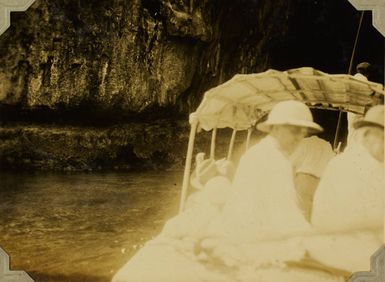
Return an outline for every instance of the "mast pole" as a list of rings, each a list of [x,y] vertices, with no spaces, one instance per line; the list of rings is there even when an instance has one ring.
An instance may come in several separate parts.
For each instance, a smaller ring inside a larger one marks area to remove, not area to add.
[[[358,41],[361,28],[363,20],[364,12],[366,11],[362,11],[361,14],[359,24],[357,31],[353,48],[351,56],[349,65],[348,74],[352,74],[352,71],[355,54],[356,49]],[[336,130],[333,145],[333,149],[336,150],[338,145],[338,141],[341,124],[342,116],[342,112],[340,108],[338,118]]]

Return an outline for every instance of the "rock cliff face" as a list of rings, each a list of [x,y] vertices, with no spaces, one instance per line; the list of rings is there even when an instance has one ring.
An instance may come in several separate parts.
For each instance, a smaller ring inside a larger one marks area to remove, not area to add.
[[[115,108],[127,111],[139,112],[155,104],[163,106],[175,103],[178,94],[185,92],[190,86],[195,70],[195,64],[201,51],[199,47],[201,39],[206,40],[210,37],[210,33],[199,8],[192,14],[174,7],[169,3],[159,3],[157,8],[151,1],[78,1],[69,0],[57,1],[38,0],[25,14],[16,16],[13,22],[13,26],[1,39],[2,62],[1,77],[4,84],[12,87],[2,91],[1,101],[7,104],[19,104],[27,108],[46,107],[54,109],[60,107],[73,107],[88,104],[105,109]]]
[[[269,68],[285,69],[306,65],[315,67],[327,72],[347,72],[359,15],[346,0],[309,1],[305,0],[275,1],[249,0],[133,0],[129,1],[117,0],[38,0],[24,13],[13,13],[12,25],[0,38],[0,104],[3,122],[8,123],[16,121],[45,123],[60,124],[75,123],[95,126],[129,122],[144,118],[148,120],[183,117],[197,106],[205,90],[226,80],[236,73],[246,73],[263,71]],[[370,61],[383,71],[383,41],[372,27],[367,16],[363,38],[366,44],[359,44],[357,60]]]

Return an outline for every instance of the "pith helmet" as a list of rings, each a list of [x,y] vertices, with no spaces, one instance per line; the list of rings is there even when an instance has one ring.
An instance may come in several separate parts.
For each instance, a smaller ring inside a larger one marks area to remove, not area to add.
[[[376,105],[368,110],[364,117],[353,124],[353,127],[357,129],[358,128],[365,126],[378,126],[384,128],[384,105]]]
[[[361,62],[363,63],[360,63],[356,66],[356,70],[359,71],[365,71],[369,70],[371,66],[370,63],[366,62]]]
[[[297,101],[292,100],[280,102],[275,105],[270,112],[266,121],[261,123],[257,124],[257,129],[263,132],[269,133],[273,125],[291,125],[308,128],[311,133],[315,133],[322,132],[323,128],[319,125],[313,121],[312,115],[308,107],[304,103]]]

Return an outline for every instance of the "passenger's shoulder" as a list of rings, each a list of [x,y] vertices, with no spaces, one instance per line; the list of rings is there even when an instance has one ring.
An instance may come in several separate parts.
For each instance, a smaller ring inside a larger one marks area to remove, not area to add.
[[[342,172],[347,172],[351,170],[352,169],[352,165],[351,160],[343,153],[341,153],[331,158],[327,165],[325,169],[324,176],[328,174],[338,174]]]

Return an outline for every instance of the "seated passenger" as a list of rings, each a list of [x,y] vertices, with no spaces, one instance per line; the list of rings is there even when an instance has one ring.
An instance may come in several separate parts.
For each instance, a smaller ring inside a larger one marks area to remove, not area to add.
[[[292,163],[294,168],[295,176],[294,180],[296,189],[298,194],[300,208],[303,210],[306,218],[310,221],[310,216],[314,193],[317,187],[324,170],[331,158],[335,156],[330,143],[314,135],[303,139],[295,151],[290,157]]]
[[[289,158],[303,138],[310,133],[321,132],[322,128],[317,124],[313,122],[312,114],[306,105],[297,101],[286,101],[275,104],[266,121],[257,125],[258,129],[269,134],[253,146],[242,156],[232,184],[233,194],[225,204],[220,218],[211,224],[209,232],[210,236],[224,237],[230,240],[241,242],[253,242],[261,240],[283,238],[295,234],[303,234],[310,230],[310,226],[297,205],[297,199],[291,164]]]
[[[308,251],[311,256],[324,264],[353,272],[370,270],[370,258],[383,243],[384,209],[384,194],[385,190],[384,167],[384,106],[380,105],[372,108],[368,111],[363,119],[356,121],[353,125],[359,138],[349,149],[338,155],[330,161],[322,177],[314,196],[312,217],[311,221],[316,234],[306,242]]]
[[[330,161],[326,169],[315,194],[312,218],[312,223],[317,230],[323,232],[335,232],[348,231],[360,229],[381,229],[384,224],[384,194],[385,190],[384,169],[384,105],[379,105],[369,109],[364,118],[354,123],[354,127],[360,137],[358,142],[353,146]]]
[[[363,115],[350,112],[348,112],[347,115],[348,129],[347,144],[348,148],[355,142],[357,142],[355,129],[353,125],[356,122],[363,118]],[[357,72],[354,76],[355,79],[363,81],[368,81],[369,73],[370,75],[371,65],[367,62],[362,62],[356,66],[356,70]]]
[[[230,161],[224,158],[216,161],[210,158],[204,160],[205,154],[201,152],[196,154],[196,165],[195,169],[192,174],[190,183],[192,187],[199,190],[203,189],[208,181],[215,177],[220,176],[227,178],[231,181],[235,170],[234,164]]]
[[[231,178],[234,172],[234,165],[229,161],[225,159],[216,160],[212,159],[204,159],[204,153],[201,152],[196,155],[196,167],[191,176],[191,185],[198,190],[193,193],[188,197],[184,211],[180,214],[168,220],[163,229],[161,235],[167,237],[176,239],[183,238],[194,238],[199,237],[203,230],[205,230],[211,219],[221,212],[223,206],[231,190]]]

